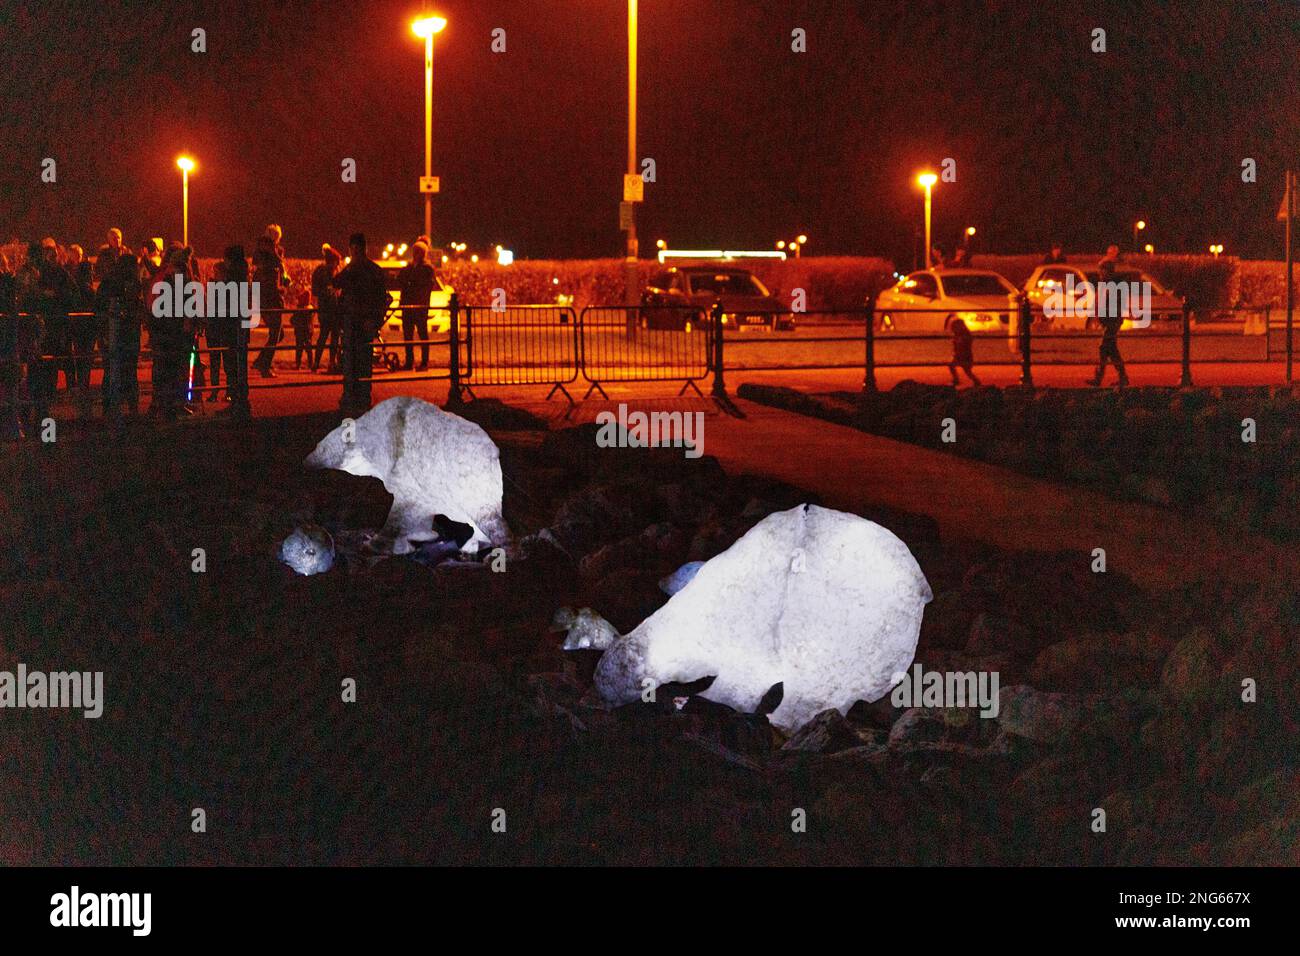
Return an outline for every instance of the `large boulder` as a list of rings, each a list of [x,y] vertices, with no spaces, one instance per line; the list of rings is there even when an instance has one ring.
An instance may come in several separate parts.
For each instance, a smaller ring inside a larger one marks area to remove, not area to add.
[[[507,542],[508,532],[501,514],[503,483],[498,447],[480,426],[415,397],[401,396],[386,400],[352,422],[346,421],[327,435],[305,461],[307,467],[337,469],[354,475],[378,477],[393,496],[393,504],[379,538],[396,554],[410,553],[417,542],[437,539],[432,520],[437,513],[472,527],[473,535],[462,547],[471,551]]]
[[[775,684],[783,683],[782,703],[769,715],[772,723],[788,733],[831,707],[843,714],[858,700],[873,701],[885,694],[913,659],[925,604],[932,598],[930,587],[907,546],[887,529],[857,516],[811,505],[802,505],[764,518],[728,549],[703,565],[692,580],[661,608],[607,649],[596,670],[596,688],[612,703],[627,703],[640,698],[644,684],[687,683],[713,674],[717,678],[702,696],[750,713]]]

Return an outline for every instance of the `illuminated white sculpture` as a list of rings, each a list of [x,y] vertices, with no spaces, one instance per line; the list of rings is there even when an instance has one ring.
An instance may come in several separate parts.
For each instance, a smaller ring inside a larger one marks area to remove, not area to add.
[[[501,515],[503,482],[497,446],[480,426],[415,397],[401,396],[386,400],[353,421],[346,421],[327,435],[304,462],[309,467],[338,469],[354,475],[379,477],[395,500],[376,544],[389,543],[394,555],[412,552],[412,543],[437,539],[432,520],[436,513],[472,526],[474,533],[462,548],[468,552],[507,541],[507,530]]]
[[[597,664],[596,687],[609,702],[621,704],[639,699],[646,687],[716,675],[714,683],[700,696],[751,713],[774,684],[783,683],[783,700],[769,718],[780,729],[791,731],[831,707],[845,713],[857,700],[873,701],[884,695],[912,662],[925,606],[933,593],[907,546],[887,529],[860,517],[807,504],[766,517],[723,553],[708,561],[667,603],[628,634],[616,639]]]

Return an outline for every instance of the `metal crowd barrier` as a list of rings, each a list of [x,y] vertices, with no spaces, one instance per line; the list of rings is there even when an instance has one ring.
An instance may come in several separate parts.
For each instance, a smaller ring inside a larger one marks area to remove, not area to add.
[[[715,322],[710,310],[664,306],[594,306],[582,309],[580,338],[582,375],[590,384],[584,399],[596,392],[608,398],[601,384],[661,381],[683,381],[679,395],[691,389],[700,394],[698,382],[708,376],[714,365]]]
[[[548,305],[515,305],[498,307],[459,306],[459,323],[463,330],[464,358],[458,377],[461,388],[471,394],[473,386],[550,385],[549,400],[558,390],[572,403],[572,397],[566,387],[578,379],[581,348],[578,316],[571,307]]]

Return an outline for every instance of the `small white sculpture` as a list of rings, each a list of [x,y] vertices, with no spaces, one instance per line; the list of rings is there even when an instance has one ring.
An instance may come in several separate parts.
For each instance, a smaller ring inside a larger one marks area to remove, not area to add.
[[[330,534],[325,528],[312,524],[298,526],[282,543],[280,553],[280,560],[300,575],[312,575],[329,571],[333,565],[335,554],[334,542]]]
[[[410,553],[414,543],[439,538],[432,525],[435,513],[472,526],[474,534],[462,549],[472,551],[507,542],[508,532],[501,515],[503,483],[497,446],[480,426],[415,397],[401,396],[386,400],[352,422],[345,422],[327,435],[305,461],[307,467],[338,469],[355,475],[379,477],[395,500],[378,538],[396,554]]]
[[[616,639],[597,664],[596,687],[609,702],[620,704],[638,700],[646,686],[691,682],[712,674],[717,678],[700,696],[751,713],[775,683],[783,683],[783,698],[769,720],[789,732],[829,707],[845,713],[857,700],[874,701],[889,691],[895,675],[905,672],[913,659],[925,604],[932,598],[931,589],[907,546],[888,530],[861,517],[811,505],[804,505],[765,517],[730,548],[709,561],[667,603],[628,634]]]

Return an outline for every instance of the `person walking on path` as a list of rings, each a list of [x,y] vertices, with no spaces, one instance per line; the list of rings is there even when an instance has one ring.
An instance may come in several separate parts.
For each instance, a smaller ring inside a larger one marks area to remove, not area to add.
[[[1098,266],[1098,283],[1093,295],[1094,306],[1102,331],[1097,370],[1089,385],[1100,386],[1103,380],[1107,363],[1113,364],[1118,375],[1118,385],[1125,388],[1129,381],[1118,345],[1117,336],[1123,322],[1123,317],[1118,306],[1119,298],[1115,293],[1114,287],[1119,259],[1118,245],[1111,244]]]

